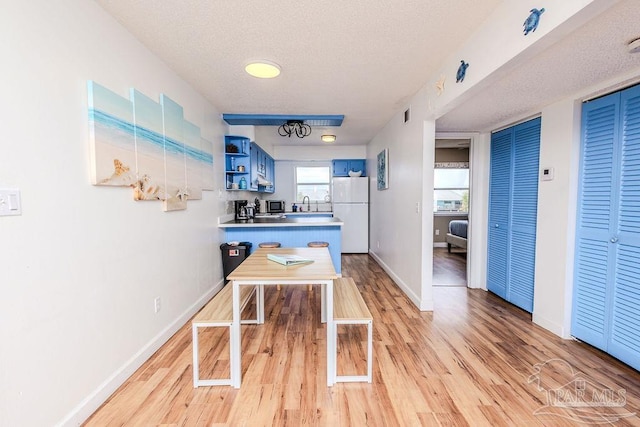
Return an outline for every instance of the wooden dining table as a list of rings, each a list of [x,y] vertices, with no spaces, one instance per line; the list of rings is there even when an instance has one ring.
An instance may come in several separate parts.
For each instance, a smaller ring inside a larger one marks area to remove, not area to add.
[[[264,323],[264,285],[304,285],[321,284],[321,320],[327,324],[327,386],[332,386],[335,382],[333,375],[335,368],[336,343],[333,338],[335,325],[333,318],[333,280],[338,278],[328,248],[259,248],[240,264],[228,277],[233,287],[233,318],[230,341],[231,349],[230,373],[232,386],[240,389],[242,371],[240,290],[240,286],[258,286],[257,307],[259,323]],[[268,254],[287,255],[296,255],[313,260],[311,263],[285,266],[266,258]]]

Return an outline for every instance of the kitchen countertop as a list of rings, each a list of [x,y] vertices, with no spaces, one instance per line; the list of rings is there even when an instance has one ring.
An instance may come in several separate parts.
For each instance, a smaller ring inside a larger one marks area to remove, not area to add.
[[[334,217],[311,215],[311,213],[307,216],[305,211],[305,216],[289,217],[273,216],[256,218],[252,220],[241,221],[231,220],[223,222],[218,225],[219,228],[238,228],[261,227],[297,227],[320,226],[341,226],[344,224],[341,219]],[[319,214],[323,212],[318,212]]]
[[[333,211],[304,211],[302,212],[298,211],[294,212],[290,211],[287,211],[283,214],[288,215],[295,215],[299,216],[304,215],[310,215],[308,216],[315,215],[333,215]],[[263,217],[278,216],[282,214],[274,213],[260,213],[255,215],[257,216],[255,217]]]

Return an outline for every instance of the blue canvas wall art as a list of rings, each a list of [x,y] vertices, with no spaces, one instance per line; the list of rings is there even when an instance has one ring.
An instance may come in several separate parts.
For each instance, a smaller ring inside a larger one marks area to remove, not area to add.
[[[183,110],[181,106],[162,93],[160,98],[163,114],[164,142],[165,178],[165,186],[164,211],[180,210],[186,209],[187,196],[186,173],[184,138],[184,129]]]
[[[135,182],[135,145],[133,129],[133,112],[131,102],[106,88],[92,81],[88,81],[88,105],[90,137],[91,177],[93,185],[120,186],[132,186]]]
[[[206,163],[205,159],[202,159],[202,154],[200,148],[200,128],[186,120],[183,122],[184,128],[183,132],[184,138],[186,173],[186,190],[189,200],[198,200],[202,199],[202,191],[203,187],[202,178],[202,168]]]
[[[202,162],[203,162],[202,169],[201,168],[202,178],[201,178],[203,185],[202,190],[213,191],[215,187],[215,183],[213,169],[214,164],[213,161],[213,142],[205,139],[206,138],[201,138],[200,142]]]
[[[136,155],[136,183],[134,187],[134,200],[161,200],[164,196],[165,171],[164,166],[164,144],[162,110],[161,105],[134,89],[131,89],[130,94],[133,103],[135,130],[134,128]]]
[[[380,190],[388,189],[389,185],[388,178],[389,180],[388,159],[388,149],[383,149],[377,156],[377,189]]]
[[[213,144],[201,137],[200,128],[184,119],[182,107],[165,95],[161,95],[159,104],[132,87],[129,100],[92,81],[87,81],[92,181],[93,185],[125,186],[133,188],[134,200],[161,200],[165,211],[186,209],[188,199],[202,199],[202,190],[213,190],[215,183],[213,171]]]

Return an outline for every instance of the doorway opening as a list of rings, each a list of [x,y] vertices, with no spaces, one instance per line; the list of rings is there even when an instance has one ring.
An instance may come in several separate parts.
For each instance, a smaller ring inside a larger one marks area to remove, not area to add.
[[[467,286],[468,282],[467,274],[468,222],[470,210],[470,139],[436,139],[435,144],[433,224],[433,286]]]

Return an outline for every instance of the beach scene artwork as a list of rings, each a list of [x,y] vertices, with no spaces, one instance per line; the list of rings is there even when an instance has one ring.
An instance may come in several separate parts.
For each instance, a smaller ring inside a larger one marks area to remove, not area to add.
[[[133,112],[131,102],[106,88],[91,81],[88,84],[89,124],[91,144],[90,148],[91,162],[91,177],[93,185],[120,186],[131,187],[136,182],[135,161],[135,144],[133,132]]]
[[[203,187],[202,176],[200,166],[205,164],[199,160],[196,155],[201,149],[200,144],[201,140],[200,133],[200,129],[195,125],[185,120],[183,133],[184,137],[186,170],[186,190],[189,200],[198,200],[202,199],[202,191]]]
[[[130,89],[130,96],[133,103],[136,165],[136,175],[137,179],[134,186],[134,200],[164,200],[165,196],[163,191],[165,179],[164,156],[163,114],[161,105],[134,89]]]
[[[181,210],[186,209],[187,198],[186,171],[184,137],[184,127],[183,110],[181,106],[162,93],[159,100],[163,110],[164,146],[165,176],[165,188],[166,196],[163,201],[165,211]]]
[[[200,145],[202,154],[201,167],[201,174],[202,190],[210,191],[214,191],[215,181],[214,183],[213,158],[213,142],[208,140],[204,138],[200,138]]]
[[[162,201],[164,211],[186,210],[188,199],[196,200],[201,199],[203,190],[213,190],[213,144],[201,137],[200,128],[184,119],[183,108],[164,94],[158,103],[135,89],[130,90],[129,100],[92,81],[88,81],[90,140],[92,183],[96,185],[124,186],[133,188],[134,200],[151,200]]]

